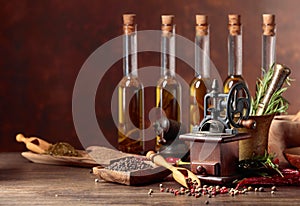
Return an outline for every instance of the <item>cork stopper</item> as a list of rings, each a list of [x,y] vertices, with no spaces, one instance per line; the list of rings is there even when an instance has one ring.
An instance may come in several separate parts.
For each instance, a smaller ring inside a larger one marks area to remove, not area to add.
[[[163,33],[167,34],[168,32],[172,32],[173,28],[174,20],[174,15],[162,15],[161,18],[162,25],[161,28],[163,32]]]
[[[275,25],[276,27],[275,20],[275,15],[273,14],[263,14],[262,17],[263,22],[262,27],[263,31],[263,35],[272,36],[276,35],[275,34]]]
[[[199,25],[207,25],[207,19],[208,19],[207,15],[196,15],[196,24]]]
[[[236,14],[229,14],[228,17],[228,27],[230,35],[237,35],[241,34],[241,19],[240,15]]]
[[[163,25],[172,25],[173,24],[174,16],[175,15],[163,15],[161,16],[162,24]]]
[[[135,21],[136,15],[134,14],[124,14],[123,17],[123,30],[124,34],[129,34],[134,32],[135,30]]]
[[[204,36],[208,34],[208,23],[207,19],[208,19],[207,15],[196,15],[196,35],[199,36]]]

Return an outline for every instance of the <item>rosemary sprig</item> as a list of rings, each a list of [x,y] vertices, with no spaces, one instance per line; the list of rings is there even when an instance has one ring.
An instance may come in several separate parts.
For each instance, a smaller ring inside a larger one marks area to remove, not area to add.
[[[289,107],[289,103],[282,95],[288,88],[293,80],[288,77],[285,81],[285,83],[286,87],[284,87],[275,92],[272,96],[269,103],[264,111],[263,115],[278,113],[285,113]],[[275,64],[264,74],[266,75],[262,78],[257,80],[256,85],[256,91],[255,96],[251,101],[251,108],[250,115],[255,115],[258,108],[259,104],[262,100],[272,80],[272,79],[274,72],[274,68]]]
[[[268,169],[269,168],[273,169],[274,170],[282,177],[283,177],[283,175],[280,171],[277,164],[273,163],[274,155],[269,154],[266,150],[264,156],[256,156],[252,159],[259,161],[264,167]]]
[[[257,174],[263,176],[268,176],[270,171],[274,170],[277,173],[282,177],[283,177],[283,175],[280,171],[278,165],[273,162],[273,160],[275,156],[270,154],[266,151],[265,150],[265,154],[261,156],[257,155],[252,157],[252,158],[244,160],[241,160],[238,165],[242,173],[243,172],[245,174],[250,173],[250,175]],[[267,171],[265,170],[263,169],[267,169]]]

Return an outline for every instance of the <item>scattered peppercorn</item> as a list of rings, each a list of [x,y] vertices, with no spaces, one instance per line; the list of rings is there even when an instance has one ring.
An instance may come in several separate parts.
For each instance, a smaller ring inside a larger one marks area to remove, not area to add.
[[[271,190],[274,191],[278,190],[277,189],[276,186],[272,186]]]
[[[153,190],[151,189],[149,189],[148,194],[150,196],[152,196]]]
[[[205,204],[209,204],[209,201],[207,200],[206,199]]]
[[[248,191],[252,191],[254,189],[250,186],[246,189],[248,189]]]
[[[222,185],[222,187],[218,185],[217,186],[213,186],[203,185],[202,187],[199,185],[192,184],[187,188],[183,187],[177,188],[179,189],[169,188],[164,188],[162,184],[159,184],[160,191],[163,192],[168,192],[173,193],[174,196],[183,195],[189,196],[193,196],[196,198],[198,198],[205,195],[208,198],[216,197],[219,193],[220,195],[224,194],[227,194],[231,196],[235,196],[241,194],[245,194],[250,191],[253,191],[253,188],[251,186],[245,187],[242,188],[244,189],[228,188]],[[254,188],[255,193],[256,192],[263,192],[265,191],[264,187],[260,187],[258,188]],[[271,194],[275,194],[276,187],[274,185],[271,189]]]
[[[198,194],[195,194],[195,198],[199,198],[201,196],[200,193],[196,193]]]

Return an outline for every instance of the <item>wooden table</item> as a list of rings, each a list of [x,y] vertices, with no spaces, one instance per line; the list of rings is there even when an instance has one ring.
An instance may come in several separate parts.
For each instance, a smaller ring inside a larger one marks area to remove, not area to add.
[[[210,198],[203,196],[199,198],[191,197],[185,195],[175,196],[170,193],[165,193],[159,192],[159,183],[155,183],[151,185],[135,187],[136,186],[127,186],[104,182],[95,182],[95,176],[90,173],[90,168],[79,168],[75,167],[47,165],[31,163],[25,159],[18,153],[0,153],[0,205],[182,205],[204,205],[207,199],[210,205],[218,204],[225,205],[300,205],[300,187],[278,187],[276,193],[271,195],[270,188],[266,188],[264,192],[250,192],[232,197],[228,194],[220,195]],[[179,188],[180,186],[169,178],[161,183],[166,187],[170,187]],[[150,197],[148,194],[149,189],[153,189],[154,193]]]

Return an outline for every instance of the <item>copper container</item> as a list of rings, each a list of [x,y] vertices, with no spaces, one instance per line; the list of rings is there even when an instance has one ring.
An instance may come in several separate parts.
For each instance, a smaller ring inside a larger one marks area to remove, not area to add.
[[[272,114],[270,115],[254,116],[250,116],[249,119],[253,119],[256,123],[256,128],[254,129],[240,128],[237,130],[240,132],[248,133],[252,136],[250,138],[245,140],[241,140],[239,143],[239,160],[249,159],[250,158],[254,155],[264,155],[265,151],[269,150],[268,149],[268,139],[269,129],[274,116],[276,115]]]

